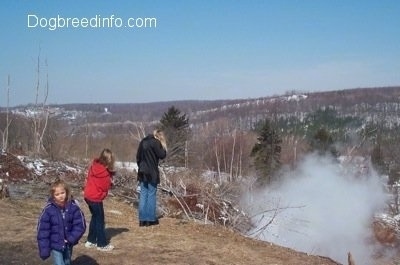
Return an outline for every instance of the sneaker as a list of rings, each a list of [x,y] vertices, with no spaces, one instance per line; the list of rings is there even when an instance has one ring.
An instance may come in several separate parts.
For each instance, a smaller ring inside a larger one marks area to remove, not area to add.
[[[110,244],[107,245],[103,247],[97,247],[97,250],[102,251],[106,251],[104,252],[111,251],[114,249],[114,246]]]
[[[90,241],[86,241],[85,243],[85,247],[88,248],[98,247],[97,246],[97,244],[89,242]]]

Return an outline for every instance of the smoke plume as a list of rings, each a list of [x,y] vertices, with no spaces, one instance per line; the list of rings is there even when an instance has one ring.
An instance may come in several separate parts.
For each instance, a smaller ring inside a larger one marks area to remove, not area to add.
[[[347,265],[347,252],[351,252],[357,264],[363,264],[368,265],[372,263],[371,255],[375,252],[375,247],[369,239],[373,238],[371,226],[373,215],[385,208],[387,196],[383,188],[382,180],[370,169],[354,170],[354,163],[348,163],[347,167],[329,158],[310,155],[295,170],[285,175],[282,182],[264,189],[260,192],[249,194],[245,202],[252,216],[252,220],[256,227],[249,232],[250,236],[266,241],[291,248],[314,255],[326,256]]]

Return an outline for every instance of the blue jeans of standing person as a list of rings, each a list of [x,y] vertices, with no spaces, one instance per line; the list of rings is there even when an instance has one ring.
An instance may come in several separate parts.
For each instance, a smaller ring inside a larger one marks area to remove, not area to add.
[[[103,202],[94,202],[90,201],[85,198],[86,203],[87,203],[92,216],[90,222],[89,226],[89,230],[87,240],[88,241],[92,243],[97,244],[97,247],[103,247],[107,245],[108,244],[105,233],[105,218],[104,211]]]
[[[64,250],[62,251],[55,250],[51,250],[51,254],[53,261],[53,265],[71,265],[72,250],[72,246],[71,246],[67,244]]]
[[[156,202],[157,188],[157,184],[142,181],[140,184],[139,208],[139,221],[144,221],[153,222],[157,220],[156,211]]]

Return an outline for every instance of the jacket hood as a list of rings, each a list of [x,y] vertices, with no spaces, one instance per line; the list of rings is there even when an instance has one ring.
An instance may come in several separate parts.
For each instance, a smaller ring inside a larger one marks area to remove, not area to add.
[[[102,164],[98,162],[97,158],[92,164],[91,168],[90,166],[90,171],[91,171],[93,176],[96,177],[101,178],[108,177],[109,175],[108,169]]]

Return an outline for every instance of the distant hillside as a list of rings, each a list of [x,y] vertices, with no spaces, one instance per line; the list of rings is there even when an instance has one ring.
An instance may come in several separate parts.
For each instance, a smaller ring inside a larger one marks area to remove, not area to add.
[[[336,124],[331,123],[331,130],[347,130],[350,124],[352,132],[348,132],[343,137],[358,132],[368,124],[373,124],[382,128],[390,128],[390,135],[398,135],[396,131],[400,124],[400,86],[396,87],[361,88],[336,91],[305,93],[293,92],[278,96],[229,100],[197,100],[158,102],[147,103],[69,104],[42,106],[35,107],[31,105],[10,108],[13,117],[11,117],[9,147],[22,153],[32,148],[32,137],[29,133],[32,129],[33,118],[49,115],[49,124],[44,123],[48,129],[44,138],[47,144],[45,148],[47,153],[54,153],[58,156],[63,155],[86,156],[103,146],[111,146],[127,159],[132,157],[132,152],[136,147],[140,132],[147,132],[158,122],[169,107],[174,106],[187,116],[194,135],[201,135],[204,139],[195,139],[203,142],[198,147],[211,145],[210,141],[218,134],[215,130],[224,127],[225,132],[235,129],[244,133],[252,131],[256,123],[267,118],[277,120],[287,135],[296,130],[297,136],[303,139],[305,133],[313,133],[309,128],[310,123],[304,123],[305,119],[310,118],[317,110],[332,109],[337,119],[348,120],[356,120],[353,124],[346,123]],[[4,107],[0,115],[0,130],[6,128],[7,121]],[[246,142],[246,152],[250,152],[251,146],[256,138],[249,133]],[[391,139],[382,149],[389,150],[395,140]],[[208,153],[209,158],[201,160],[211,159],[213,155]],[[124,142],[131,143],[127,146]],[[193,154],[196,158],[200,156]]]
[[[51,105],[48,107],[60,109],[64,112],[68,112],[75,111],[85,113],[85,118],[91,121],[103,121],[110,122],[133,121],[148,122],[158,120],[169,107],[174,106],[186,114],[187,114],[191,123],[205,122],[220,118],[249,119],[253,121],[263,118],[269,115],[281,115],[298,116],[313,112],[320,108],[333,107],[340,115],[361,116],[375,113],[383,113],[387,116],[398,116],[400,109],[400,86],[394,87],[361,88],[333,91],[305,93],[299,93],[295,92],[283,95],[267,97],[229,100],[189,100],[143,103],[117,103],[65,104]],[[10,109],[29,109],[33,107],[32,105],[14,107]],[[5,111],[5,108],[0,108],[1,111]]]
[[[378,113],[387,117],[395,118],[400,117],[400,86],[396,87],[362,88],[334,91],[306,93],[294,93],[278,96],[248,99],[199,101],[194,100],[144,103],[135,103],[117,104],[113,103],[105,104],[78,104],[56,105],[51,106],[64,109],[66,111],[79,111],[88,113],[91,120],[112,122],[131,121],[149,122],[158,120],[169,107],[174,106],[187,114],[191,123],[202,123],[221,118],[241,119],[244,124],[251,124],[258,120],[270,115],[289,116],[293,116],[300,117],[317,110],[321,108],[331,107],[337,111],[339,115],[364,117],[371,114],[375,115]],[[106,109],[110,115],[104,115]]]

